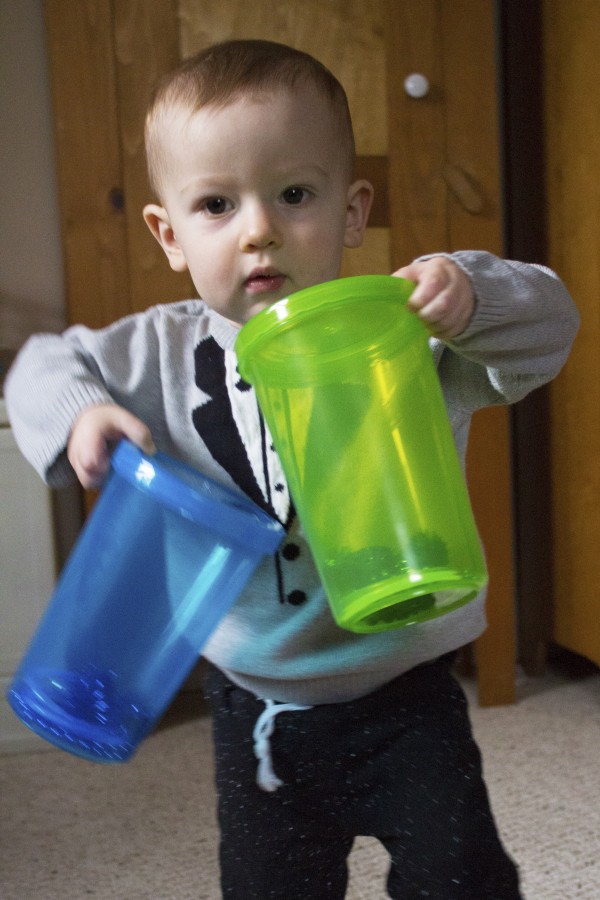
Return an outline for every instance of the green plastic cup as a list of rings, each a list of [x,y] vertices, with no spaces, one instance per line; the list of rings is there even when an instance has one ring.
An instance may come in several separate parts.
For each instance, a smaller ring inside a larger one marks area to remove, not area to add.
[[[486,583],[487,572],[464,478],[424,326],[405,306],[415,284],[392,276],[361,276],[324,283],[298,292],[262,311],[241,329],[236,344],[239,372],[253,387],[276,448],[335,619],[340,626],[358,633],[382,631],[433,618],[462,606],[477,595]]]

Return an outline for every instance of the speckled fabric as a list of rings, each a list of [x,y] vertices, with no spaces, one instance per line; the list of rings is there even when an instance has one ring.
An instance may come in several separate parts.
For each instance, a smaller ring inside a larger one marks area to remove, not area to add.
[[[274,793],[266,793],[257,786],[252,730],[265,705],[212,668],[207,675],[207,698],[213,709],[219,811],[223,897],[238,900],[307,900],[345,897],[347,882],[347,858],[356,835],[378,837],[392,859],[386,887],[391,898],[431,898],[435,900],[519,900],[517,870],[500,843],[482,776],[480,753],[472,736],[464,693],[449,671],[449,660],[445,659],[419,667],[364,698],[347,703],[323,705],[299,712],[280,712],[270,741],[274,770],[284,784]]]
[[[222,900],[218,870],[218,848],[210,716],[199,716],[197,695],[187,693],[179,714],[150,736],[130,763],[113,766],[92,764],[46,745],[49,751],[0,756],[0,898],[9,900]],[[573,679],[552,670],[539,678],[518,677],[516,705],[482,708],[477,705],[475,683],[463,680],[476,739],[483,751],[485,776],[503,843],[518,861],[524,900],[597,900],[600,896],[600,773],[597,759],[600,742],[600,673]],[[384,884],[389,855],[374,837],[356,838],[349,860],[350,878],[345,900],[388,900]]]

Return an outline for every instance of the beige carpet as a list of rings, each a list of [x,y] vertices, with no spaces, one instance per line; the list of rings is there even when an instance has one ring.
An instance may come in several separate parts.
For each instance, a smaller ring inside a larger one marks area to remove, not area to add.
[[[11,900],[219,900],[209,720],[190,713],[192,695],[183,695],[158,731],[150,737],[131,763],[110,767],[84,762],[59,751],[0,757],[0,899]],[[487,778],[495,812],[507,848],[520,863],[525,900],[598,900],[600,893],[600,676],[596,670],[573,677],[555,669],[542,679],[520,679],[518,704],[508,707],[481,710],[472,698],[472,721],[484,755]],[[349,900],[383,900],[386,855],[375,841],[361,838],[352,850]],[[466,683],[468,694],[474,699],[473,684]]]

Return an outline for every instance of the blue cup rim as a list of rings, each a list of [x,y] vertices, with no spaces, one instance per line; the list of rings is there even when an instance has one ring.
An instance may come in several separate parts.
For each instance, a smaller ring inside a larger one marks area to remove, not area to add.
[[[181,461],[159,452],[153,455],[147,454],[126,439],[122,439],[112,454],[111,465],[113,472],[150,497],[158,503],[185,518],[209,528],[235,544],[261,554],[275,554],[285,534],[283,526],[246,496],[235,492]]]

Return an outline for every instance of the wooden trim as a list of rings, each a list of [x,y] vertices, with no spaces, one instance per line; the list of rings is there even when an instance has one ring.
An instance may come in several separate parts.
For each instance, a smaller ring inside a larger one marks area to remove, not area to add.
[[[541,10],[539,1],[502,0],[499,13],[499,53],[501,60],[500,90],[503,113],[506,254],[511,258],[541,263],[547,263],[547,225],[546,221],[541,34]],[[544,669],[547,651],[552,635],[552,527],[551,476],[549,454],[539,450],[549,444],[549,388],[541,388],[514,406],[511,412],[515,490],[515,549],[516,557],[519,660],[528,675],[541,675]]]
[[[515,685],[516,663],[515,594],[513,548],[513,523],[509,411],[507,407],[501,406],[483,409],[477,412],[472,424],[467,457],[467,478],[475,516],[485,550],[489,573],[489,582],[486,609],[488,627],[475,643],[475,654],[478,678],[478,696],[481,707],[515,703],[516,694]]]

